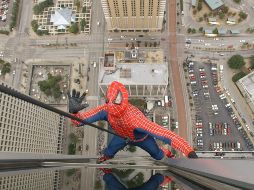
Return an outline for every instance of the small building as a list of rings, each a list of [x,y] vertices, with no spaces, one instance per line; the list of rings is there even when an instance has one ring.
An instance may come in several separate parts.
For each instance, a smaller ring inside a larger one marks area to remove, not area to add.
[[[195,7],[196,7],[197,1],[196,0],[192,0],[192,6]]]
[[[253,113],[254,113],[254,71],[250,73],[249,74],[242,78],[238,81],[236,83],[243,96],[250,107]]]
[[[231,17],[227,18],[227,19],[226,23],[230,25],[232,25],[236,24],[236,19]]]
[[[110,71],[103,67],[100,68],[99,77],[99,87],[102,93],[105,94],[107,90],[108,85],[114,81],[118,81],[124,84],[128,91],[130,97],[139,97],[160,98],[164,98],[167,92],[168,80],[168,67],[166,63],[158,63],[154,64],[150,63],[115,63],[115,70]]]
[[[214,34],[212,29],[205,29],[204,31],[204,35],[208,37],[214,37],[218,35],[216,34]]]
[[[205,0],[206,3],[212,11],[217,10],[218,9],[224,5],[224,2],[220,0]]]
[[[217,22],[216,18],[208,18],[208,23],[211,25],[219,25],[219,22]]]
[[[231,28],[230,33],[234,35],[240,34],[240,31],[237,29],[232,29]]]
[[[59,8],[61,9],[57,9],[54,14],[51,15],[50,21],[55,27],[56,25],[58,30],[64,29],[64,30],[71,25],[71,23],[75,22],[76,15],[74,14],[73,13],[71,9],[67,8]]]
[[[221,37],[222,36],[227,34],[227,29],[223,28],[218,28],[218,33]]]

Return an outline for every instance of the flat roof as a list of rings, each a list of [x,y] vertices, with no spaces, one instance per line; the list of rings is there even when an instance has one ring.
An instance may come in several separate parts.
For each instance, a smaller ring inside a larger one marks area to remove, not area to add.
[[[196,4],[196,0],[192,0],[192,6],[194,6],[195,8]]]
[[[225,4],[220,0],[205,0],[205,1],[209,7],[213,10],[214,10],[222,6],[223,5]]]
[[[241,32],[237,29],[232,29],[230,30],[232,34],[239,34]]]
[[[227,29],[223,28],[219,28],[218,31],[219,34],[226,34],[227,33]]]
[[[216,22],[216,18],[208,18],[208,21],[211,22]]]
[[[253,102],[254,100],[254,71],[250,73],[249,74],[242,78],[238,81],[238,84],[241,84],[242,86],[249,95],[250,98]]]
[[[122,64],[116,64],[116,68],[118,68],[114,71],[110,72],[105,71],[104,68],[101,68],[101,72],[99,74],[99,83],[102,85],[107,85],[114,81],[118,81],[126,85],[167,85],[168,83],[168,68],[167,64],[161,63],[162,64],[138,63],[124,64],[120,63]]]
[[[213,32],[213,30],[211,29],[205,29],[205,34],[212,34]]]

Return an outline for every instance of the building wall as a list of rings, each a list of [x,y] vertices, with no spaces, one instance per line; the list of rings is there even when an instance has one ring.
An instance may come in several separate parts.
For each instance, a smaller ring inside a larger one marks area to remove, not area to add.
[[[162,27],[163,20],[165,7],[166,3],[166,0],[102,0],[102,5],[107,25],[109,31],[113,31],[116,29],[122,31],[148,31],[146,30],[153,31],[160,31]]]
[[[0,189],[3,190],[55,190],[59,189],[59,172],[57,171],[41,171],[39,172],[25,173],[17,175],[12,175],[8,176],[0,177]]]
[[[62,153],[63,128],[64,122],[64,117],[39,107],[23,101],[0,92],[0,151],[15,152],[44,153],[42,154],[55,154]]]
[[[149,97],[153,98],[164,97],[166,94],[167,85],[147,85],[128,85],[124,84],[129,93],[129,97],[134,98]],[[107,89],[107,88],[109,84],[99,84],[101,91],[105,96]],[[121,80],[118,81],[121,82]]]

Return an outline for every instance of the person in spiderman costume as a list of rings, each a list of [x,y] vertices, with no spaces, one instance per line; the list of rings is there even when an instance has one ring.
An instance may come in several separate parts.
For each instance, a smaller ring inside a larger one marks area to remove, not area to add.
[[[82,102],[86,95],[84,92],[80,98],[80,93],[73,89],[72,96],[68,92],[69,102],[69,112],[86,122],[91,123],[102,120],[107,121],[115,133],[119,135],[113,137],[107,148],[105,148],[102,155],[98,160],[98,162],[103,162],[114,157],[115,154],[129,144],[132,145],[137,146],[149,153],[154,159],[159,160],[163,159],[164,155],[171,157],[173,156],[169,150],[163,147],[159,147],[154,139],[158,139],[169,145],[173,148],[180,151],[189,158],[198,158],[192,147],[182,138],[173,132],[147,119],[139,109],[129,103],[128,102],[128,91],[121,82],[113,81],[108,87],[106,95],[106,103],[104,104],[84,112],[78,112],[88,106],[88,103],[82,104]],[[80,126],[85,124],[72,120],[73,123]],[[126,139],[130,139],[127,142]]]
[[[105,189],[110,190],[156,190],[161,186],[163,186],[169,183],[171,183],[172,179],[171,177],[162,175],[163,174],[157,173],[155,174],[150,177],[150,179],[141,185],[137,187],[133,188],[126,188],[126,187],[114,174],[112,169],[102,168],[99,169],[104,172],[103,179],[105,183],[107,188]]]

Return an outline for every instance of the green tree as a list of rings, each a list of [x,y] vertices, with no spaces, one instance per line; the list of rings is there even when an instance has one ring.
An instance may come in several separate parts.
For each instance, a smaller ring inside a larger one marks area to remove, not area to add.
[[[37,33],[38,28],[39,26],[38,25],[38,21],[37,20],[33,20],[31,23],[31,24],[33,31]]]
[[[192,29],[190,28],[188,28],[187,31],[189,33],[191,33]]]
[[[196,29],[194,28],[193,27],[191,31],[193,34],[196,33]]]
[[[80,30],[83,31],[85,30],[86,24],[86,20],[84,19],[83,18],[80,22]]]
[[[222,12],[219,13],[219,18],[222,19],[226,18],[225,17],[225,14]]]
[[[213,29],[212,33],[214,34],[218,34],[218,29],[216,28],[214,29]]]
[[[229,10],[229,7],[225,6],[224,5],[221,9],[224,14],[227,14]]]
[[[86,13],[86,7],[85,5],[82,9],[82,13]]]
[[[47,0],[45,1],[44,1],[38,4],[33,7],[34,14],[37,15],[42,14],[45,8],[52,6],[54,6],[53,0]]]
[[[233,76],[232,79],[233,82],[237,82],[237,81],[247,75],[245,73],[241,71],[241,72],[238,73]]]
[[[74,23],[70,26],[69,31],[71,33],[77,34],[79,32],[79,28],[77,23]]]
[[[247,18],[248,15],[244,12],[242,11],[239,12],[239,17],[243,20]]]
[[[140,172],[135,176],[131,179],[132,180],[127,181],[127,184],[128,188],[134,188],[139,186],[143,184],[144,182],[144,174]]]
[[[73,133],[70,133],[69,136],[70,142],[76,144],[79,140],[77,136]]]
[[[3,75],[3,76],[8,73],[10,73],[11,69],[11,64],[8,62],[4,62],[3,60],[3,64],[2,62],[1,60],[2,65],[1,63],[0,67],[1,69],[1,75]]]
[[[60,75],[56,76],[54,76],[49,73],[48,75],[48,79],[43,81],[39,81],[38,84],[39,87],[42,92],[48,96],[52,96],[56,99],[59,99],[61,95],[61,91],[59,83],[62,79],[62,77]]]
[[[228,60],[228,64],[230,68],[235,69],[239,69],[245,65],[245,63],[244,58],[240,55],[236,54],[238,55],[234,55]]]
[[[250,58],[251,67],[254,68],[254,56],[253,54]]]
[[[69,177],[75,174],[76,170],[77,169],[68,169],[66,172],[66,176]]]
[[[240,4],[241,0],[234,0],[234,2]]]
[[[202,10],[202,0],[198,0],[198,3],[197,10],[200,11]]]
[[[70,145],[69,143],[68,150],[68,154],[73,155],[75,155],[76,151],[76,144],[72,143]]]
[[[203,27],[200,27],[199,30],[199,32],[203,32]]]

